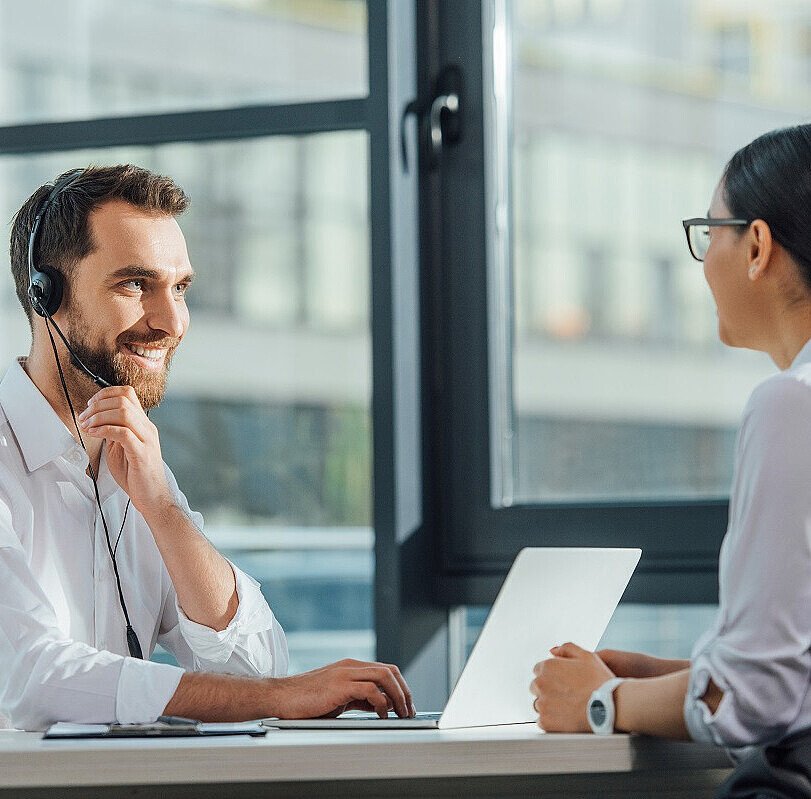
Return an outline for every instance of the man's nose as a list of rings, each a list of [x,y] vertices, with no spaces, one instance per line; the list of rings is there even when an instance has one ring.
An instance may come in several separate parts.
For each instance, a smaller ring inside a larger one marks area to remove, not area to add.
[[[188,310],[183,300],[178,300],[172,290],[165,294],[161,293],[159,297],[155,298],[148,312],[148,325],[154,330],[158,330],[169,336],[180,338],[185,332],[188,325]]]

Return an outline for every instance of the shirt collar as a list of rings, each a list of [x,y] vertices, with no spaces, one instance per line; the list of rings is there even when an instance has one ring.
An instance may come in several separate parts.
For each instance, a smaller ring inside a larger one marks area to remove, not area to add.
[[[801,349],[792,362],[789,368],[792,369],[805,363],[811,362],[811,339],[809,339]]]
[[[20,447],[29,472],[33,471],[63,455],[76,446],[75,440],[51,406],[23,369],[24,358],[14,361],[0,383],[0,403]]]

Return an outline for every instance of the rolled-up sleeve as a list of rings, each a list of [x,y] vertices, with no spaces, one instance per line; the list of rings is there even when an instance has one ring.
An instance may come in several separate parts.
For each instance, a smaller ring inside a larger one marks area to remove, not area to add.
[[[262,593],[259,583],[229,561],[234,574],[238,603],[236,613],[225,629],[218,631],[189,619],[179,605],[174,588],[170,588],[164,611],[159,642],[171,652],[182,666],[195,671],[205,671],[250,676],[285,676],[288,668],[288,650],[285,634]],[[171,472],[166,470],[179,505],[202,534],[204,521],[201,514],[191,510],[185,496],[179,489]]]
[[[193,655],[193,670],[205,670],[257,676],[285,676],[288,664],[288,653],[285,635],[261,592],[259,583],[231,563],[235,577],[238,605],[236,613],[225,629],[218,631],[190,620],[181,609],[175,596],[174,608],[178,622],[177,629]]]
[[[717,740],[712,723],[712,712],[702,699],[708,687],[711,677],[710,672],[705,668],[697,669],[694,662],[691,669],[688,690],[685,699],[684,710],[686,726],[693,740],[701,742],[723,745],[723,741]]]
[[[722,547],[719,572],[719,616],[715,627],[697,643],[691,662],[691,676],[684,707],[685,722],[693,739],[730,747],[743,747],[777,740],[786,734],[802,713],[808,713],[808,694],[811,683],[811,455],[811,388],[787,373],[768,380],[754,392],[747,407],[738,441],[735,474],[730,500],[729,528]],[[702,699],[711,679],[724,694],[714,714]]]
[[[40,730],[59,720],[84,723],[154,721],[174,693],[183,671],[176,667],[140,661],[93,648],[87,644],[65,638],[58,628],[53,608],[30,571],[25,554],[11,529],[7,506],[0,502],[0,666],[0,712],[7,716],[13,726],[28,730]]]

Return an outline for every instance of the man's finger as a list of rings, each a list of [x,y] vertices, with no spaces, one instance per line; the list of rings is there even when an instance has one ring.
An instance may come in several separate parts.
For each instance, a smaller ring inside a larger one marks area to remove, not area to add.
[[[134,406],[127,397],[120,396],[102,398],[97,400],[91,399],[88,403],[87,407],[79,414],[79,418],[85,416],[90,413],[105,410],[110,410],[118,408],[129,409],[134,412],[142,412],[141,406]]]
[[[406,700],[405,695],[400,685],[388,667],[384,666],[379,666],[360,670],[362,678],[367,679],[371,682],[375,683],[391,700],[397,715],[404,718],[410,716],[410,706],[406,704]]]
[[[105,397],[107,398],[94,399],[92,398],[88,401],[87,406],[79,415],[81,417],[92,411],[105,410],[121,407],[123,401],[121,397]]]
[[[132,431],[125,427],[114,425],[103,425],[89,428],[85,432],[92,437],[101,438],[121,444],[125,451],[143,443],[135,435]]]
[[[132,431],[138,440],[144,442],[145,438],[138,429],[137,420],[133,419],[131,414],[124,410],[119,408],[91,414],[81,422],[81,428],[89,430],[104,426],[117,426]]]
[[[402,718],[407,718],[411,716],[411,704],[401,683],[389,667],[383,667],[383,671],[386,682],[380,685],[380,686],[391,700],[393,710]]]
[[[375,711],[381,719],[388,718],[389,703],[387,698],[374,683],[365,682],[356,682],[353,694],[359,699],[365,700]]]
[[[387,667],[400,685],[405,697],[406,704],[409,710],[409,715],[415,715],[416,711],[411,692],[409,687],[405,679],[396,665],[392,664],[388,664]]]
[[[90,402],[108,398],[125,396],[132,398],[137,398],[133,388],[127,385],[121,386],[112,386],[100,389],[98,392],[91,397]]]

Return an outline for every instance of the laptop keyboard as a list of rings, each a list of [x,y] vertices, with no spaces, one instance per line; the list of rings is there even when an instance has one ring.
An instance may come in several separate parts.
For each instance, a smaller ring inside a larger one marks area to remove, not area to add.
[[[438,721],[442,715],[441,712],[417,712],[416,716],[412,718],[400,718],[393,712],[389,713],[388,721],[414,721],[412,720]],[[343,714],[338,718],[345,719],[381,720],[377,714],[373,712],[355,711],[350,711]]]

